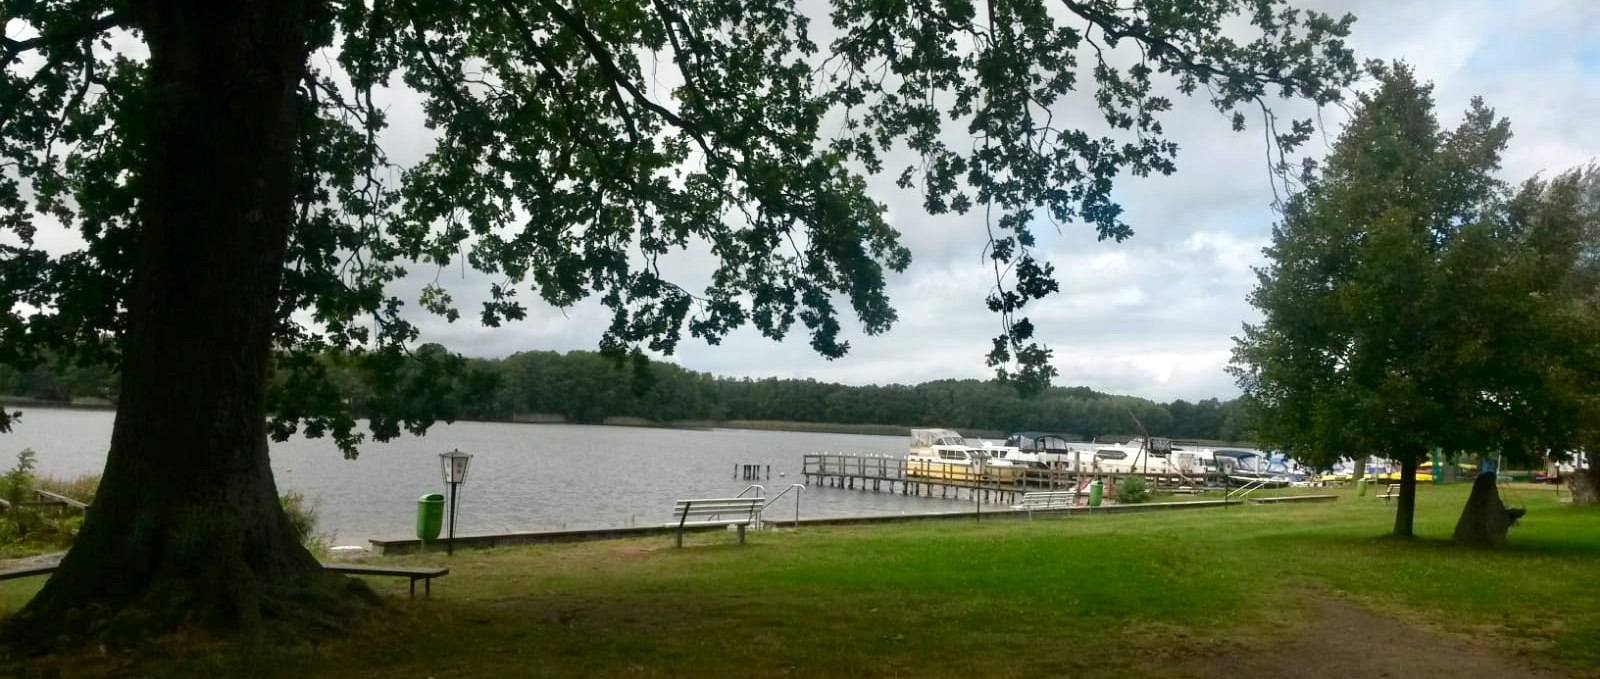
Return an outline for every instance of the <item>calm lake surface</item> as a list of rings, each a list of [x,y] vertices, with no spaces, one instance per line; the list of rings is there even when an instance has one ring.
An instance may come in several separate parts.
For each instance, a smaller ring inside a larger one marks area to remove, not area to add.
[[[305,493],[319,511],[321,530],[334,534],[338,544],[364,544],[368,538],[413,538],[416,498],[425,493],[444,491],[437,454],[456,447],[474,455],[458,509],[457,534],[471,534],[659,524],[668,521],[675,499],[733,496],[751,483],[734,479],[735,464],[771,465],[771,479],[762,482],[771,497],[791,483],[801,483],[802,455],[817,451],[905,455],[908,437],[731,430],[689,430],[579,425],[487,423],[436,425],[426,437],[406,436],[386,444],[367,443],[358,460],[344,460],[330,440],[302,438],[271,444],[271,458],[279,490]],[[110,438],[113,412],[22,407],[23,416],[11,434],[0,434],[0,468],[10,468],[19,450],[35,450],[40,475],[67,477],[101,472]],[[965,504],[947,500],[816,487],[806,489],[801,504],[801,518],[956,511]],[[780,517],[792,516],[794,506],[787,496],[770,510]]]

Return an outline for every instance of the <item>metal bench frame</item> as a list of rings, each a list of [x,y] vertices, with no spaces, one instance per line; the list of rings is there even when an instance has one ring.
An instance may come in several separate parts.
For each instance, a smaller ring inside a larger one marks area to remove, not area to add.
[[[1042,491],[1028,492],[1023,494],[1021,503],[1012,508],[1027,511],[1030,519],[1034,511],[1047,511],[1073,508],[1079,494],[1077,490],[1068,490],[1064,491]]]
[[[1391,498],[1399,497],[1401,493],[1401,484],[1397,483],[1392,484],[1388,484],[1387,489],[1385,493],[1376,497],[1383,499],[1387,505]]]
[[[736,497],[734,498],[713,498],[678,500],[674,506],[673,515],[676,520],[674,533],[674,541],[675,547],[681,548],[684,529],[688,527],[715,526],[737,526],[738,544],[744,544],[746,531],[749,526],[760,524],[762,509],[765,503],[765,497]],[[691,516],[704,516],[713,518],[692,522],[686,521]],[[725,519],[716,518],[724,514],[733,515],[743,515],[737,518]]]

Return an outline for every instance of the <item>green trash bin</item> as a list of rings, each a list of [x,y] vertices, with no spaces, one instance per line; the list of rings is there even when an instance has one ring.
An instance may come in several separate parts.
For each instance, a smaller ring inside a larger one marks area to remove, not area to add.
[[[1090,493],[1088,503],[1089,507],[1098,507],[1102,504],[1104,489],[1104,484],[1102,480],[1096,479],[1089,484]]]
[[[421,496],[418,500],[416,523],[417,537],[424,541],[436,540],[441,532],[445,508],[445,495],[438,493],[432,493]]]
[[[1367,478],[1364,477],[1357,480],[1356,487],[1358,497],[1365,496],[1367,491],[1368,482]]]

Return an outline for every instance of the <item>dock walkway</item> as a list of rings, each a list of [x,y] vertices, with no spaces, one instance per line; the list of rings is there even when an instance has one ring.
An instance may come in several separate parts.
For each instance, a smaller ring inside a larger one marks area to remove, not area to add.
[[[1035,490],[1057,490],[1080,489],[1094,479],[1142,478],[1152,490],[1194,489],[1226,486],[1227,479],[1222,474],[1186,475],[1171,473],[1107,473],[1061,469],[994,468],[982,477],[970,476],[963,472],[945,473],[941,479],[914,469],[904,457],[827,453],[804,455],[802,474],[807,484],[868,491],[956,499],[980,498],[985,503],[1016,504],[1024,493]]]

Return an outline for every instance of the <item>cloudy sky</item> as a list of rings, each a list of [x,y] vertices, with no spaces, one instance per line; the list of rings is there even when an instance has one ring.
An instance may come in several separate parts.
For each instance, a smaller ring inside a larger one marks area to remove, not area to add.
[[[1054,349],[1059,383],[1165,399],[1237,395],[1223,368],[1241,324],[1257,318],[1245,299],[1274,217],[1259,128],[1238,135],[1204,102],[1187,101],[1168,118],[1168,130],[1182,148],[1176,176],[1121,180],[1117,194],[1137,235],[1121,244],[1096,242],[1087,226],[1071,226],[1042,242],[1058,270],[1063,292],[1030,311],[1040,335]],[[1513,181],[1590,162],[1600,153],[1600,2],[1585,0],[1460,1],[1324,0],[1313,7],[1358,15],[1352,42],[1360,58],[1403,59],[1414,65],[1420,77],[1433,81],[1442,124],[1451,127],[1474,94],[1511,119],[1515,134],[1503,175]],[[902,320],[888,334],[871,338],[851,331],[852,352],[833,362],[812,354],[802,333],[775,344],[746,327],[717,347],[686,339],[673,360],[689,368],[723,375],[805,377],[856,384],[989,376],[982,358],[999,323],[982,305],[986,290],[981,221],[972,217],[926,217],[915,198],[883,180],[874,182],[914,258],[909,271],[891,280],[891,294]],[[592,349],[605,326],[607,314],[595,305],[567,309],[533,308],[528,321],[489,331],[466,320],[452,325],[425,320],[425,338],[474,356],[502,356],[516,351]],[[441,280],[470,310],[475,280],[448,273]],[[1327,109],[1323,121],[1337,127],[1341,112]],[[403,102],[396,102],[397,126],[406,124]],[[1308,152],[1326,151],[1319,138]]]
[[[1057,269],[1063,292],[1029,310],[1040,337],[1054,349],[1059,383],[1160,399],[1230,397],[1238,393],[1223,370],[1241,324],[1257,318],[1245,301],[1274,217],[1259,127],[1239,134],[1205,102],[1181,99],[1165,121],[1170,138],[1181,145],[1178,174],[1168,177],[1122,178],[1116,193],[1137,235],[1121,244],[1096,242],[1089,228],[1077,224],[1044,236],[1040,244]],[[1600,148],[1600,0],[1300,0],[1299,5],[1358,16],[1352,41],[1359,58],[1409,61],[1422,79],[1433,81],[1442,124],[1451,127],[1472,96],[1481,95],[1512,123],[1515,134],[1503,171],[1510,182],[1593,162]],[[803,331],[777,344],[746,327],[714,347],[688,338],[672,360],[692,369],[733,376],[805,377],[856,384],[990,376],[982,361],[999,321],[983,307],[988,283],[981,216],[927,218],[917,199],[880,176],[872,184],[914,257],[910,270],[891,279],[890,293],[902,320],[888,334],[870,338],[845,325],[854,350],[843,359],[828,361],[810,351]],[[434,280],[448,288],[466,313],[458,324],[419,316],[424,341],[437,341],[470,356],[500,357],[517,351],[593,349],[609,317],[596,303],[563,310],[534,305],[527,320],[490,331],[471,321],[487,287],[483,279],[452,268],[419,270],[404,284],[413,291]],[[395,161],[419,158],[429,144],[416,96],[399,91],[386,100],[393,127],[385,138]],[[668,265],[690,287],[707,260],[691,253]],[[62,233],[41,238],[52,249],[71,249],[75,237]],[[1323,111],[1330,138],[1337,133],[1341,111]],[[1306,152],[1320,155],[1327,147],[1318,138]]]

